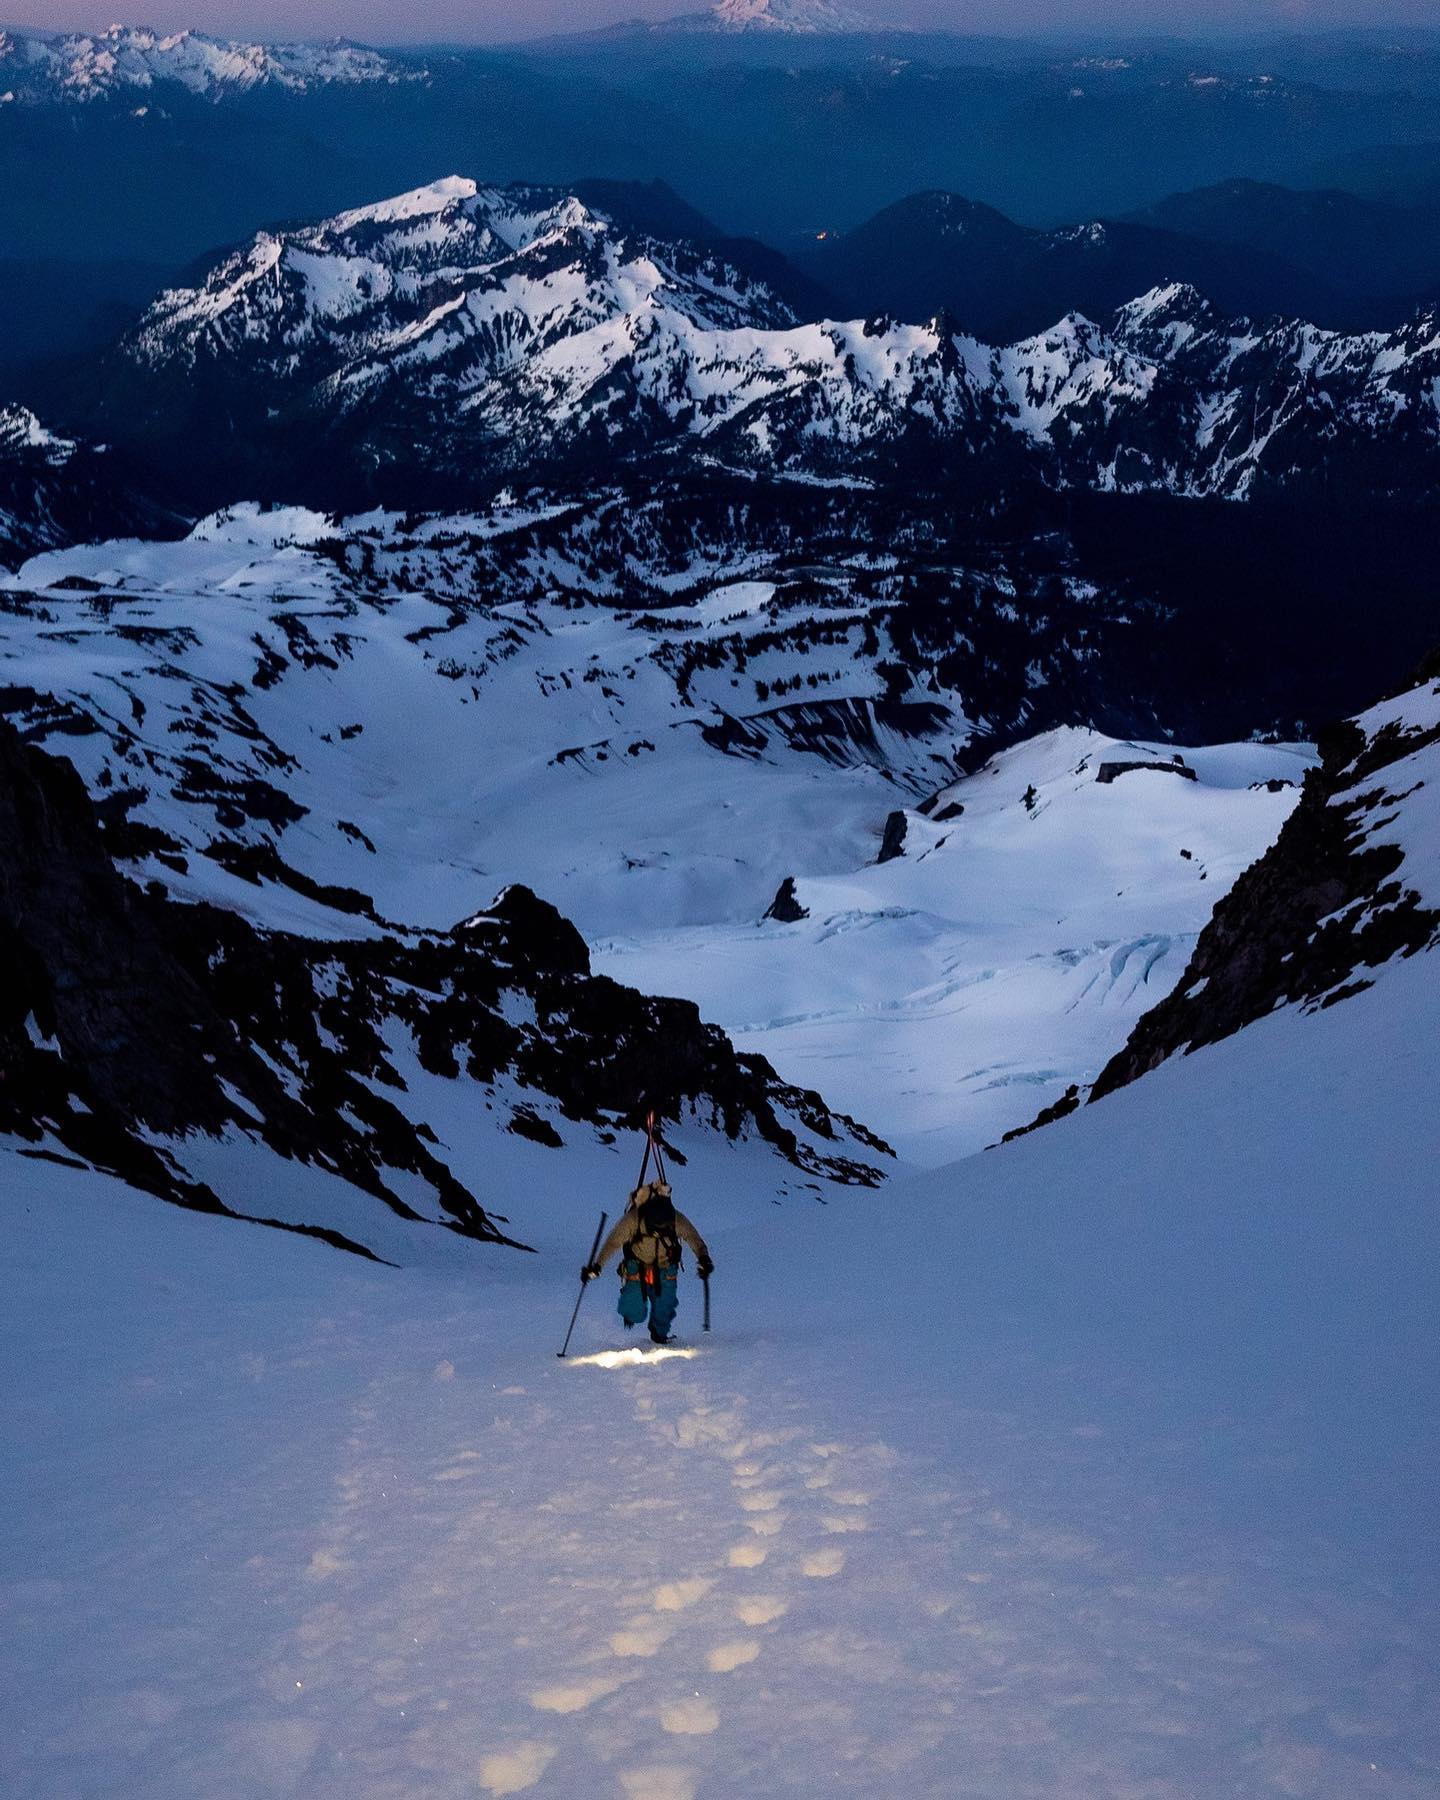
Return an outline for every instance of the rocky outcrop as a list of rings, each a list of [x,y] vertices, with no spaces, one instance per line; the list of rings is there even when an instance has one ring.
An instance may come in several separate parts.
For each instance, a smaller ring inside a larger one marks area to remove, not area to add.
[[[1172,994],[1140,1021],[1124,1049],[1104,1068],[1089,1097],[1096,1100],[1153,1069],[1173,1055],[1226,1037],[1284,1005],[1329,1006],[1372,984],[1372,971],[1395,957],[1424,951],[1440,939],[1440,911],[1416,887],[1411,855],[1434,856],[1435,848],[1412,816],[1414,801],[1440,778],[1440,658],[1439,654],[1422,667],[1418,686],[1321,737],[1322,762],[1308,776],[1302,797],[1271,850],[1240,877],[1201,935],[1186,973]]]
[[[1070,1115],[1083,1103],[1079,1085],[1071,1084],[1056,1101],[1044,1109],[1029,1123],[1012,1129],[1003,1134],[1000,1143],[1010,1143]]]
[[[743,1056],[687,1002],[649,998],[592,973],[581,935],[554,908],[519,886],[448,933],[325,942],[258,929],[241,916],[211,906],[181,904],[122,878],[111,861],[90,800],[72,766],[30,747],[0,722],[0,967],[0,1132],[25,1140],[33,1154],[71,1157],[187,1207],[254,1216],[237,1196],[188,1172],[184,1146],[195,1136],[249,1139],[285,1160],[325,1170],[408,1219],[431,1217],[470,1237],[513,1242],[489,1200],[472,1194],[447,1166],[433,1133],[413,1112],[395,1044],[408,1042],[429,1074],[528,1091],[563,1118],[608,1125],[638,1117],[648,1105],[672,1118],[685,1106],[731,1136],[754,1131],[797,1167],[841,1181],[876,1184],[886,1147],[861,1128],[831,1114],[817,1095],[787,1087],[763,1059]],[[543,1144],[559,1137],[522,1104],[513,1110],[521,1133]],[[329,1241],[364,1247],[331,1229]]]
[[[880,849],[876,859],[877,864],[883,864],[904,855],[908,824],[906,814],[903,810],[894,810],[887,816]]]
[[[763,919],[783,923],[797,923],[809,917],[809,910],[800,903],[797,894],[795,878],[787,875],[781,883],[771,904],[763,915]]]
[[[452,1225],[471,1236],[502,1239],[505,1235],[437,1157],[398,1108],[365,1085],[380,1058],[355,1056],[358,1020],[338,993],[329,1003],[315,991],[322,971],[332,966],[323,946],[256,930],[242,919],[205,906],[180,906],[124,880],[111,862],[86,793],[71,765],[24,746],[10,727],[0,726],[0,962],[15,974],[0,994],[0,1130],[120,1175],[135,1185],[187,1206],[251,1216],[187,1173],[177,1147],[188,1134],[250,1134],[280,1156],[324,1168],[410,1217],[417,1216],[395,1190],[394,1174],[412,1174],[429,1185]]]
[[[1098,784],[1109,785],[1122,776],[1133,772],[1145,770],[1173,774],[1192,781],[1197,780],[1196,772],[1178,758],[1171,762],[1163,762],[1147,759],[1102,762],[1098,767],[1095,779]]]

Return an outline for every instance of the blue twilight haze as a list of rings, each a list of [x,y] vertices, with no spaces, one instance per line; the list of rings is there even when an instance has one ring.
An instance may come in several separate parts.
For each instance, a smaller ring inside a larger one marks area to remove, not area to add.
[[[370,0],[185,0],[179,5],[145,5],[132,19],[167,30],[191,28],[223,36],[286,39],[346,36],[380,44],[429,41],[485,42],[604,27],[623,19],[661,19],[705,9],[705,0],[510,0],[416,0],[402,8]],[[1103,0],[870,0],[861,10],[881,25],[909,25],[925,29],[1003,33],[1102,29],[1187,35],[1222,30],[1436,25],[1434,0],[1388,0],[1379,8],[1352,0]],[[111,23],[115,9],[94,8],[76,0],[10,0],[4,16],[11,25],[52,30],[99,30]]]

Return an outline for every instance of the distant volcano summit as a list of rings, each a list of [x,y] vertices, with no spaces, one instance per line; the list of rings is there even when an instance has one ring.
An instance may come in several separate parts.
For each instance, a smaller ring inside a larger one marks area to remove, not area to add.
[[[813,35],[865,32],[875,28],[875,22],[859,10],[833,0],[714,0],[707,13],[695,16],[694,23],[702,28],[732,32],[753,31]]]

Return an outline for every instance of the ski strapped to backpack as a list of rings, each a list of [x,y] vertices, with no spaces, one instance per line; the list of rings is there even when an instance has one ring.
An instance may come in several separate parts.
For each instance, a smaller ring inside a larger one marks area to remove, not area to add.
[[[636,1186],[637,1193],[644,1187],[650,1161],[653,1155],[658,1180],[666,1185],[668,1192],[668,1180],[665,1173],[659,1136],[656,1127],[656,1115],[652,1108],[645,1116],[646,1145]]]
[[[654,1286],[660,1265],[677,1272],[682,1265],[683,1252],[676,1222],[671,1189],[665,1171],[654,1110],[645,1114],[646,1144],[639,1176],[632,1198],[634,1225],[627,1248],[627,1260],[638,1263],[637,1273],[623,1277]],[[654,1239],[657,1254],[646,1263],[628,1254],[638,1239]],[[657,1179],[647,1184],[646,1178],[653,1157]]]

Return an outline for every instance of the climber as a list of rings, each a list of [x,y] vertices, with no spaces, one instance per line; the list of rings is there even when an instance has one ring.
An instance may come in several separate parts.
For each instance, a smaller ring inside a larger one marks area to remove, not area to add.
[[[715,1268],[705,1242],[689,1219],[674,1207],[669,1183],[659,1179],[639,1185],[631,1194],[629,1206],[608,1235],[594,1260],[581,1271],[582,1283],[595,1279],[612,1256],[623,1251],[619,1267],[621,1286],[618,1309],[628,1331],[645,1321],[648,1310],[650,1338],[657,1344],[667,1344],[678,1303],[678,1275],[682,1260],[682,1240],[695,1254],[697,1272],[704,1282]]]

